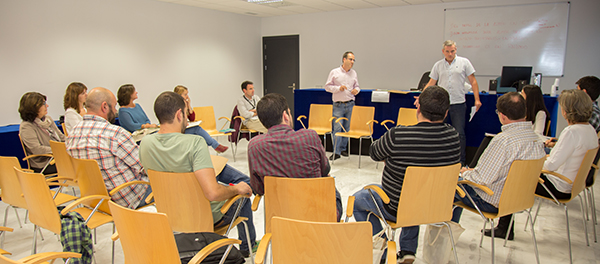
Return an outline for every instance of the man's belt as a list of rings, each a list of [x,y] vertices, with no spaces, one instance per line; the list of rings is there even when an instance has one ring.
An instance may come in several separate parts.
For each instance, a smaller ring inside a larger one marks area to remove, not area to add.
[[[334,103],[349,103],[354,101],[355,100],[351,100],[347,101],[337,101]]]

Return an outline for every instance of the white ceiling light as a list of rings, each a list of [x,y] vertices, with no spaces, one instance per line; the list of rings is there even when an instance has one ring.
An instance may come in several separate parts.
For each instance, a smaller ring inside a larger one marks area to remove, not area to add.
[[[283,2],[283,0],[247,0],[248,3],[265,4],[280,2]]]

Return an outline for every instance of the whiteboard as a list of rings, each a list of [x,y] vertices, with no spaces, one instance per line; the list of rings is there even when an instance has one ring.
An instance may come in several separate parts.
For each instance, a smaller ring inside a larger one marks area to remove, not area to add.
[[[457,44],[457,55],[469,58],[476,70],[476,75],[500,76],[502,66],[533,66],[533,72],[540,72],[545,76],[563,76],[566,47],[570,2],[564,2],[560,3],[547,3],[505,6],[485,7],[450,9],[445,9],[445,23],[444,38],[454,40]]]

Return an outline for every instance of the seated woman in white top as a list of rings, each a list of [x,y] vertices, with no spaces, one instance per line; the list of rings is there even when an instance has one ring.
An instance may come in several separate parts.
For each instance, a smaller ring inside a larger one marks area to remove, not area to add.
[[[67,88],[64,97],[64,101],[63,103],[65,111],[64,120],[64,129],[67,135],[71,133],[76,124],[82,121],[83,117],[86,113],[85,104],[87,97],[87,88],[84,84],[77,82],[72,82]]]
[[[554,146],[544,164],[543,169],[556,172],[574,181],[582,161],[587,151],[598,147],[598,139],[595,130],[588,122],[592,113],[592,102],[590,98],[584,91],[575,89],[563,91],[558,100],[562,110],[562,116],[567,120],[568,124],[561,133],[557,142],[546,141],[547,146]],[[544,180],[544,184],[557,199],[569,199],[571,195],[572,184],[569,184],[555,176],[542,174],[541,178]],[[551,197],[542,184],[538,184],[536,191],[537,194],[547,197]]]
[[[521,94],[526,100],[527,113],[526,117],[526,121],[531,121],[533,125],[534,132],[539,136],[541,141],[545,141],[546,140],[544,132],[546,129],[546,125],[550,117],[549,113],[545,105],[542,92],[539,86],[535,85],[526,85],[521,92]]]

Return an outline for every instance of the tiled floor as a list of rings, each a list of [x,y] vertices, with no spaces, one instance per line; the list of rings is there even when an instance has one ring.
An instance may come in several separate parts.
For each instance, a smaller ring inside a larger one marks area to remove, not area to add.
[[[569,254],[566,233],[564,211],[559,207],[544,201],[535,228],[541,263],[569,263]],[[358,161],[357,155],[337,160],[332,166],[331,175],[336,178],[336,185],[346,203],[347,198],[367,184],[380,183],[383,163],[376,168],[376,163],[366,156],[362,156],[361,169],[357,169]],[[466,229],[457,243],[458,256],[461,263],[491,263],[490,239],[485,237],[482,248],[478,247],[482,225],[481,218],[477,215],[464,211],[460,224]],[[516,219],[515,240],[508,242],[507,247],[502,246],[503,240],[496,239],[496,263],[535,263],[535,256],[530,231],[523,231],[526,219],[526,214],[517,214]],[[589,230],[590,247],[586,246],[586,242],[579,200],[568,204],[570,220],[571,235],[574,263],[600,263],[600,245],[594,242],[592,226],[588,224]],[[9,210],[7,226],[14,228],[14,232],[6,234],[4,249],[12,253],[11,259],[18,259],[30,255],[33,232],[33,225],[29,222],[20,228],[13,210]],[[109,224],[98,228],[97,234],[97,242],[95,246],[97,263],[110,263],[111,255],[111,242],[110,237],[113,226]],[[245,173],[249,172],[246,153],[247,141],[242,141],[236,156],[237,160],[233,162],[233,154],[230,149],[222,155],[230,159],[229,164]],[[38,252],[61,251],[61,246],[56,236],[49,231],[43,230],[45,241],[38,238]],[[261,205],[259,210],[254,215],[258,240],[264,233],[264,219]],[[115,263],[123,263],[123,252],[117,240],[115,254]],[[417,254],[417,263],[425,263],[422,259],[422,245],[420,245]],[[595,191],[599,193],[595,203],[600,204],[600,189],[596,186]],[[18,209],[22,221],[25,216],[25,210]],[[425,226],[420,231],[420,240],[422,242]],[[0,202],[0,208],[3,212],[7,205]],[[231,237],[237,237],[235,228],[231,233]]]

